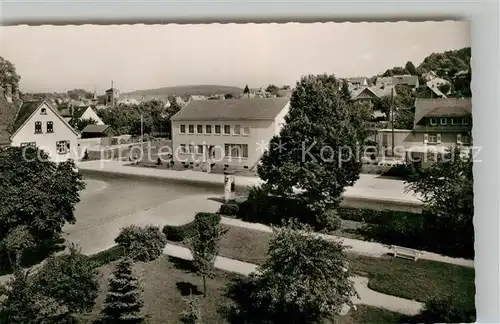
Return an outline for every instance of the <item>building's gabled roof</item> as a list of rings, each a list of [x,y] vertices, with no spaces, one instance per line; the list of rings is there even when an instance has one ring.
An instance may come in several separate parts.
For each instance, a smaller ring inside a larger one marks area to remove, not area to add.
[[[86,107],[82,107],[75,109],[74,113],[73,114],[73,118],[78,119],[80,119],[85,112],[85,111],[91,107],[87,106]]]
[[[447,98],[447,97],[443,92],[438,89],[440,88],[427,84],[427,88],[431,89],[429,90],[431,91],[437,96],[443,98]]]
[[[274,120],[291,99],[287,98],[260,98],[258,99],[243,99],[221,100],[203,100],[193,101],[184,108],[174,115],[171,119],[175,121],[232,120]]]
[[[14,136],[24,125],[31,117],[40,106],[45,103],[48,108],[70,129],[78,136],[80,134],[72,128],[64,119],[55,108],[54,108],[48,103],[44,100],[38,100],[34,101],[27,101],[22,103],[17,113],[14,123],[14,127],[12,136]]]
[[[429,99],[420,99],[420,98],[415,101],[415,114],[414,125],[418,124],[424,117],[464,117],[471,116],[472,112],[472,107],[471,98],[459,98],[461,99],[453,98]]]
[[[85,126],[81,132],[82,134],[87,133],[104,133],[112,126],[108,125],[104,125],[90,124],[86,126]]]
[[[383,87],[378,86],[364,87],[352,89],[351,92],[351,96],[352,100],[356,100],[359,95],[366,91],[370,93],[375,97],[381,98],[382,97],[391,95],[391,91],[394,91],[394,95],[396,95],[396,90],[394,86],[387,85]]]

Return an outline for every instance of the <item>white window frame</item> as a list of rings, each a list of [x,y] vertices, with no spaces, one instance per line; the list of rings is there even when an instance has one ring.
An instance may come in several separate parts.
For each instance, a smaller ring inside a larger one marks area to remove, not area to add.
[[[222,132],[223,130],[223,135],[230,135],[231,133],[231,125],[223,125],[223,129]],[[226,127],[229,127],[229,131],[227,133],[226,131]]]
[[[41,110],[40,114],[43,115],[47,115],[46,108],[41,108]]]
[[[205,125],[205,133],[208,134],[212,134],[212,125]]]
[[[243,136],[247,136],[250,135],[250,126],[243,126],[242,133]]]
[[[186,148],[186,144],[180,144],[180,153],[182,154],[186,154],[187,152]]]
[[[57,153],[62,155],[65,154],[69,153],[70,149],[70,142],[65,140],[61,141],[57,141],[56,144],[56,149]]]
[[[466,117],[462,118],[462,125],[469,125],[469,121],[468,118],[464,118]]]
[[[430,144],[437,144],[438,142],[438,134],[434,133],[431,133],[427,134],[427,143]]]
[[[195,125],[193,124],[189,125],[188,126],[188,134],[194,134],[195,130]],[[191,130],[192,127],[192,132]]]
[[[432,127],[433,126],[437,125],[437,122],[436,118],[432,117],[430,118],[429,119],[429,123]]]
[[[440,118],[440,125],[447,125],[447,118]]]
[[[186,126],[185,124],[181,124],[179,127],[179,133],[182,134],[186,134]]]
[[[241,125],[234,125],[233,130],[233,135],[241,135]]]
[[[458,123],[457,119],[458,118],[454,117],[452,118],[451,119],[451,125],[457,125]]]
[[[248,159],[249,152],[248,149],[248,144],[243,144],[225,143],[224,146],[224,156],[229,159]]]
[[[196,124],[196,134],[203,134],[203,125],[198,124],[197,126]],[[201,127],[201,132],[200,130]]]
[[[203,145],[196,145],[195,148],[195,153],[198,155],[202,155],[203,153]]]
[[[222,133],[222,126],[220,125],[214,125],[214,135],[221,135]],[[219,132],[217,132],[217,128],[219,128]]]

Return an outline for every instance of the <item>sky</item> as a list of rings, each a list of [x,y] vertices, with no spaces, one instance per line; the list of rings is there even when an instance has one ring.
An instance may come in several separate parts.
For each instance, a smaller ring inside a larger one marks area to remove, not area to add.
[[[408,61],[412,61],[417,67],[430,53],[463,48],[470,45],[470,27],[468,22],[439,22],[353,23],[327,23],[247,24],[135,25],[31,26],[0,26],[0,55],[14,64],[21,78],[20,87],[22,92],[61,92],[76,88],[102,93],[111,86],[112,79],[116,88],[123,92],[179,85],[217,84],[244,87],[247,83],[251,88],[272,85],[294,85],[301,76],[308,74],[332,73],[339,77],[372,76],[394,66],[403,66]]]

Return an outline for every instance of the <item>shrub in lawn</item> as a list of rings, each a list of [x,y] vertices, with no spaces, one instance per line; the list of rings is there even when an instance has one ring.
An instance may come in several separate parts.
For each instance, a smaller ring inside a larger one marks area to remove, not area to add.
[[[325,229],[329,231],[334,231],[340,228],[341,226],[341,220],[336,210],[334,209],[329,209],[318,214],[316,218],[316,229]]]
[[[143,227],[135,225],[130,225],[130,226],[123,228],[118,236],[115,240],[116,243],[124,249],[126,255],[136,261],[142,261],[147,262],[158,258],[162,253],[167,241],[165,234],[156,226],[150,225]]]
[[[221,205],[221,206],[218,213],[223,215],[230,216],[234,216],[238,214],[239,208],[238,204],[234,203],[228,203]]]
[[[429,298],[424,304],[421,314],[417,315],[416,319],[418,322],[431,323],[472,323],[476,321],[476,312],[474,304],[474,300],[466,301],[468,300],[455,296],[449,295],[441,298],[433,297]]]
[[[193,223],[191,222],[186,224],[178,226],[166,225],[163,228],[163,233],[165,234],[168,241],[177,242],[182,242],[183,240],[191,235],[193,228]]]

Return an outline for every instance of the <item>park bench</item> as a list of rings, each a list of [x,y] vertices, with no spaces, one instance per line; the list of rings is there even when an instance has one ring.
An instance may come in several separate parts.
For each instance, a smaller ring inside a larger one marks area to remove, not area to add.
[[[416,261],[417,261],[420,255],[421,255],[420,251],[413,249],[402,247],[401,246],[391,245],[391,249],[395,258],[398,257],[409,259]]]

